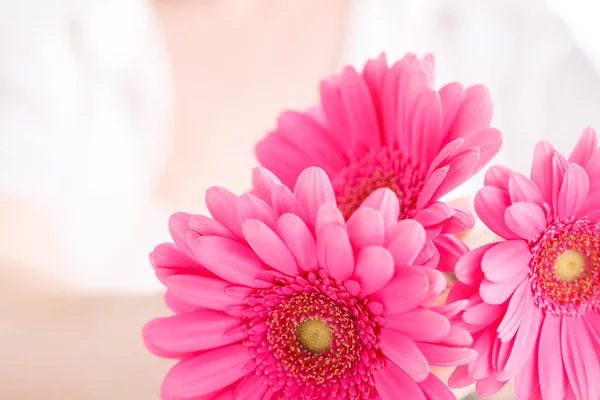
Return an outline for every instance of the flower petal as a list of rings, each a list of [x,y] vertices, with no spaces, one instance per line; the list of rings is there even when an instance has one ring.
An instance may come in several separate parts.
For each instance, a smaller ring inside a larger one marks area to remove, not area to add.
[[[429,283],[427,275],[421,269],[413,267],[403,267],[402,272],[393,279],[383,288],[371,296],[371,300],[380,302],[384,305],[386,314],[398,314],[412,310],[424,300],[429,290]]]
[[[587,127],[582,133],[571,155],[568,159],[569,163],[573,163],[577,164],[581,166],[585,166],[590,159],[598,149],[598,144],[597,137],[596,133],[592,127]]]
[[[576,164],[570,164],[566,170],[560,191],[558,195],[558,217],[561,219],[566,219],[574,216],[578,216],[588,196],[590,185],[589,177],[583,168]]]
[[[254,195],[266,203],[270,204],[272,200],[272,194],[274,187],[282,184],[280,180],[271,172],[265,168],[257,167],[252,170],[252,187],[253,185],[252,194]]]
[[[514,292],[515,290],[527,277],[528,269],[525,268],[516,275],[501,282],[495,282],[485,279],[482,281],[479,289],[479,293],[484,301],[490,304],[501,304],[507,301]]]
[[[523,281],[517,288],[511,298],[505,314],[497,330],[499,339],[504,342],[511,340],[516,333],[522,320],[527,296],[530,290],[528,282]]]
[[[315,239],[303,220],[299,216],[289,213],[285,213],[279,219],[277,225],[278,232],[281,237],[293,255],[297,262],[298,267],[304,272],[317,268],[318,263],[316,245]]]
[[[561,332],[561,351],[567,377],[576,398],[585,399],[596,399],[600,398],[600,367],[598,357],[595,351],[591,351],[594,347],[591,340],[584,323],[580,317],[571,317],[565,316],[562,321]]]
[[[274,210],[267,204],[252,194],[246,193],[239,197],[236,205],[240,224],[249,219],[255,219],[263,222],[272,229],[274,229],[277,220],[277,216]]]
[[[379,337],[381,345],[381,352],[390,360],[403,370],[413,379],[418,382],[423,381],[429,374],[429,367],[427,360],[419,350],[414,341],[404,334],[394,330],[382,328]]]
[[[320,265],[324,266],[332,277],[343,281],[349,279],[354,269],[355,263],[353,251],[349,238],[345,229],[336,224],[331,224],[323,227],[317,236],[317,254]]]
[[[561,340],[560,334],[561,328],[561,317],[555,316],[547,313],[544,318],[540,333],[537,357],[538,357],[539,380],[542,397],[545,400],[561,400],[565,397],[569,384],[566,379],[561,351],[556,351],[556,346],[560,344]]]
[[[438,270],[450,273],[454,273],[458,260],[468,251],[468,247],[462,242],[454,236],[445,234],[434,237],[433,241],[439,253],[440,257],[437,267]]]
[[[469,285],[477,285],[484,277],[483,272],[481,269],[481,262],[486,252],[496,244],[494,243],[490,243],[465,253],[456,263],[455,272],[456,276],[459,281]]]
[[[417,346],[425,356],[431,365],[442,366],[453,366],[466,364],[476,359],[477,354],[474,350],[466,348],[454,347],[418,342]]]
[[[237,209],[236,205],[238,197],[234,194],[223,188],[219,187],[211,187],[206,192],[205,199],[207,208],[214,219],[218,221],[237,237],[243,239],[243,235],[241,231],[241,223],[238,218]]]
[[[244,367],[249,361],[248,348],[241,344],[234,344],[208,351],[196,356],[182,361],[170,370],[164,380],[162,390],[165,395],[183,398],[188,398],[210,393],[225,387],[241,379],[245,375]]]
[[[544,211],[537,204],[521,202],[517,202],[508,207],[505,212],[504,218],[506,226],[513,232],[525,240],[532,240],[546,228],[546,217]]]
[[[483,256],[481,262],[481,268],[487,280],[494,282],[501,282],[511,278],[521,273],[524,269],[528,269],[529,263],[531,259],[531,252],[526,242],[522,240],[512,240],[498,243],[487,250]]]
[[[326,203],[335,203],[336,201],[334,192],[330,181],[326,173],[322,169],[315,167],[310,167],[303,171],[299,176],[294,189],[294,195],[300,205],[306,214],[311,225],[314,226],[317,214],[320,206]]]
[[[439,341],[446,337],[450,332],[451,326],[449,321],[446,317],[434,311],[426,309],[418,309],[401,314],[391,315],[386,315],[386,328],[395,330],[404,333],[412,339],[417,341],[428,342],[432,342]]]
[[[369,207],[378,211],[382,216],[386,227],[387,227],[398,221],[399,211],[399,205],[397,196],[389,189],[385,188],[381,188],[376,190],[364,200],[360,207]]]
[[[385,241],[386,247],[392,255],[397,265],[411,265],[422,250],[425,244],[426,238],[425,230],[417,221],[407,219],[398,222],[387,229]]]
[[[182,301],[193,306],[217,310],[225,310],[226,307],[244,304],[244,299],[229,294],[228,290],[232,284],[221,279],[195,275],[178,275],[169,276],[166,281],[169,292]],[[253,289],[240,287],[237,290],[244,290],[249,296]]]
[[[241,380],[234,391],[232,399],[257,400],[263,400],[269,388],[263,381],[265,379],[261,376],[256,374],[249,374]]]
[[[523,175],[517,172],[513,172],[509,178],[508,183],[508,190],[510,194],[510,198],[512,203],[522,202],[533,203],[540,206],[543,204],[543,197],[538,187],[529,179]]]
[[[382,400],[396,400],[400,399],[423,400],[427,400],[421,389],[413,379],[392,361],[386,363],[385,367],[375,373],[374,376],[375,386],[378,394]]]
[[[534,350],[543,317],[543,312],[535,306],[531,297],[527,297],[524,307],[522,319],[518,330],[515,337],[513,347],[506,363],[504,370],[508,375],[513,376],[522,368],[532,354],[535,355]]]
[[[242,229],[247,242],[256,254],[263,262],[279,272],[292,276],[296,276],[299,271],[294,257],[282,239],[268,226],[264,222],[254,219],[248,219],[242,224]]]
[[[368,295],[377,291],[389,283],[393,276],[395,271],[394,261],[390,253],[384,247],[370,246],[362,249],[358,255],[353,276],[360,285],[362,292]]]
[[[492,186],[487,186],[479,190],[475,198],[474,204],[476,212],[479,217],[488,228],[500,236],[506,239],[514,239],[518,237],[505,225],[504,218],[505,210],[511,205],[510,198],[508,193]]]
[[[290,189],[286,186],[282,185],[278,185],[273,189],[272,198],[273,209],[275,210],[276,214],[280,216],[284,214],[289,213],[294,214],[301,218],[308,225],[308,218],[306,214],[297,201]]]
[[[385,231],[383,217],[378,211],[368,207],[361,207],[354,212],[347,222],[347,230],[351,241],[355,248],[363,248],[369,246],[382,246],[384,242],[384,237]]]
[[[452,392],[445,384],[432,373],[430,373],[427,379],[423,381],[418,383],[419,386],[423,391],[428,400],[455,400],[456,396]]]

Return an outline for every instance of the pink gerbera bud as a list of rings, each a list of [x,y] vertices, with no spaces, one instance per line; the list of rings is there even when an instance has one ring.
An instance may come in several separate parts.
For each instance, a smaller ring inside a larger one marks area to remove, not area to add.
[[[467,366],[459,367],[450,380],[451,386],[460,387],[477,381],[477,392],[486,397],[500,390],[509,379],[516,377],[516,394],[519,400],[600,399],[600,192],[600,152],[595,131],[586,129],[572,154],[567,160],[548,143],[542,142],[536,147],[530,179],[503,167],[492,167],[486,177],[486,184],[476,197],[475,208],[482,221],[505,241],[486,245],[465,255],[456,265],[457,284],[449,295],[450,300],[469,299],[469,305],[461,316],[464,328],[473,333],[473,348],[479,353],[478,358]]]
[[[181,360],[164,379],[162,398],[166,400],[201,399],[229,399],[242,400],[265,399],[434,400],[455,399],[450,390],[430,372],[430,365],[449,366],[468,363],[475,358],[467,332],[451,325],[449,320],[465,303],[433,306],[446,287],[444,277],[437,269],[415,263],[427,247],[426,230],[413,219],[398,221],[399,205],[397,196],[388,189],[380,189],[369,196],[347,221],[337,207],[334,189],[324,171],[314,167],[301,172],[293,192],[266,169],[254,170],[252,193],[238,197],[219,187],[207,191],[207,204],[214,219],[197,215],[175,214],[169,223],[175,244],[161,244],[150,256],[158,277],[167,287],[166,302],[177,315],[152,321],[144,329],[145,344],[154,354]]]
[[[386,59],[384,55],[368,62],[360,73],[351,66],[321,84],[321,103],[307,112],[288,111],[281,115],[276,129],[257,145],[256,151],[260,163],[277,175],[285,185],[292,188],[300,172],[311,166],[318,166],[325,170],[332,182],[336,199],[346,221],[372,193],[381,188],[388,188],[398,199],[398,219],[412,218],[422,223],[441,254],[441,269],[450,271],[456,260],[466,249],[460,242],[447,235],[436,237],[439,233],[446,234],[461,232],[472,227],[475,221],[470,213],[450,207],[438,200],[483,168],[501,148],[501,136],[499,131],[490,127],[492,116],[492,104],[487,89],[476,85],[465,90],[459,83],[451,83],[438,90],[433,89],[434,62],[432,55],[419,60],[413,55],[409,55],[391,66],[387,65]]]

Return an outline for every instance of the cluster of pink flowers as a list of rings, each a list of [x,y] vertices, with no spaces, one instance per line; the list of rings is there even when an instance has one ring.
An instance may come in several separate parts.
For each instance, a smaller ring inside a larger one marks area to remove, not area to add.
[[[568,160],[546,143],[537,145],[530,178],[501,166],[490,168],[475,201],[476,214],[500,239],[470,251],[456,235],[474,228],[475,218],[468,210],[454,208],[440,200],[487,165],[501,148],[501,132],[491,127],[492,103],[484,86],[463,87],[455,82],[435,90],[433,58],[409,56],[389,66],[384,56],[368,61],[361,72],[351,67],[321,83],[321,103],[306,112],[287,111],[280,116],[277,127],[256,146],[261,166],[251,172],[252,190],[239,196],[217,186],[206,191],[206,204],[212,217],[176,213],[168,223],[174,243],[159,244],[150,256],[157,278],[168,288],[164,299],[175,315],[150,321],[142,332],[147,349],[160,356],[180,360],[164,378],[162,400],[338,400],[437,400],[456,399],[450,388],[474,385],[481,396],[493,395],[514,377],[518,400],[600,400],[600,178],[600,156],[595,132],[587,129]],[[457,367],[446,383],[432,372],[432,367]],[[448,293],[448,277],[454,273],[458,281]]]

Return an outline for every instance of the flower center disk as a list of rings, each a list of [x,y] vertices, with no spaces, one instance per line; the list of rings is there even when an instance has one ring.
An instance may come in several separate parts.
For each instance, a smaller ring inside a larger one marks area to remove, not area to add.
[[[600,302],[600,225],[585,219],[577,220],[556,221],[547,228],[540,238],[530,244],[532,255],[530,267],[530,280],[535,303],[539,307],[552,314],[561,315],[579,316],[590,310],[598,310]]]
[[[331,331],[328,325],[322,321],[315,319],[309,319],[299,324],[296,328],[296,338],[300,345],[310,352],[318,354],[326,350],[331,350],[332,336]]]
[[[387,188],[394,192],[399,199],[400,211],[400,219],[413,216],[419,194],[425,182],[425,166],[414,163],[398,149],[386,147],[370,151],[360,158],[355,159],[332,180],[333,186],[339,207],[347,220],[353,213],[371,193],[380,188]]]

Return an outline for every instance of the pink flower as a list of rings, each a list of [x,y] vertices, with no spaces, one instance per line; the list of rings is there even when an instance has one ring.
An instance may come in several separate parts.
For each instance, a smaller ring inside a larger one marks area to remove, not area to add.
[[[168,288],[165,300],[177,315],[150,322],[143,330],[147,348],[158,355],[182,360],[164,378],[162,400],[205,399],[329,399],[434,400],[455,399],[450,390],[430,372],[429,365],[456,365],[474,360],[475,352],[467,348],[470,337],[466,331],[452,327],[449,321],[465,304],[434,307],[433,303],[446,287],[442,272],[415,264],[426,244],[425,229],[414,220],[398,221],[399,206],[396,196],[388,189],[376,190],[346,222],[336,205],[334,192],[326,173],[318,168],[309,168],[300,174],[293,193],[264,168],[253,172],[253,193],[238,197],[222,188],[212,188],[207,193],[206,201],[214,219],[198,215],[175,214],[169,223],[175,244],[161,244],[150,256],[158,277]]]
[[[466,254],[456,266],[456,274],[460,282],[450,291],[450,300],[468,299],[470,303],[462,315],[463,327],[473,332],[473,347],[479,354],[477,359],[468,365],[457,368],[449,383],[456,388],[476,382],[479,395],[489,396],[496,392],[512,377],[516,377],[516,395],[520,400],[532,399],[559,400],[568,399],[596,400],[600,399],[600,243],[600,153],[595,132],[588,128],[583,134],[568,161],[548,143],[542,141],[535,149],[531,178],[503,167],[494,167],[487,172],[485,186],[475,198],[475,208],[482,221],[505,241],[489,244]]]
[[[474,223],[472,215],[462,210],[452,208],[438,200],[483,168],[501,147],[501,132],[489,127],[492,116],[492,104],[487,89],[481,86],[474,86],[464,90],[459,83],[451,83],[437,91],[433,89],[434,62],[432,55],[419,60],[412,54],[389,67],[383,54],[377,59],[368,61],[361,73],[347,66],[341,74],[321,83],[321,104],[305,113],[287,111],[280,116],[277,128],[258,144],[256,150],[259,161],[291,188],[302,170],[310,166],[320,166],[331,178],[339,207],[347,220],[370,194],[380,188],[388,188],[397,196],[399,205],[399,219],[414,218],[427,228],[428,237],[434,237],[441,233],[457,233],[471,228]],[[442,270],[449,270],[461,254],[468,250],[450,236],[434,239],[438,249],[442,251]]]

